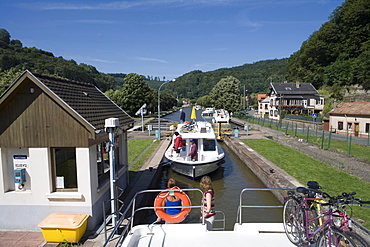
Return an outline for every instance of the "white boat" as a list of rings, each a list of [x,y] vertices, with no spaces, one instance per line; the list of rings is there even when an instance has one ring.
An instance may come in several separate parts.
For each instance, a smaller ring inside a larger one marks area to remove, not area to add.
[[[214,113],[214,108],[207,108],[200,114],[204,117],[212,117]]]
[[[212,231],[208,231],[205,224],[199,220],[193,223],[163,224],[153,223],[133,225],[135,212],[146,209],[151,210],[160,209],[155,207],[148,207],[137,209],[135,207],[135,202],[128,207],[132,207],[132,217],[127,218],[124,213],[121,218],[123,223],[124,218],[128,220],[124,229],[119,238],[115,235],[111,234],[104,246],[114,246],[109,243],[110,239],[118,239],[115,246],[128,247],[150,247],[154,246],[169,247],[199,247],[207,246],[218,247],[232,246],[235,247],[242,246],[265,247],[283,247],[296,246],[287,239],[282,222],[274,223],[246,223],[242,221],[243,216],[248,215],[248,207],[260,208],[263,212],[271,208],[283,207],[280,205],[259,205],[254,201],[247,205],[242,204],[242,198],[243,192],[250,191],[254,189],[258,190],[261,188],[245,188],[240,194],[240,200],[239,207],[235,209],[237,222],[235,222],[233,230],[224,230],[225,222],[224,214],[220,211],[216,211],[216,219],[213,225]],[[203,205],[182,206],[184,207],[199,212]],[[136,194],[135,196],[142,196],[142,193],[157,193],[161,190],[147,190]],[[183,189],[183,191],[189,195],[197,192],[192,192],[199,189]],[[261,221],[268,222],[268,220],[264,219],[263,213],[261,213]],[[221,228],[214,228],[220,224]],[[270,190],[268,187],[263,189]],[[121,220],[117,223],[120,224]]]
[[[204,121],[199,121],[199,122],[179,124],[176,130],[182,137],[183,143],[183,147],[180,152],[180,158],[174,151],[171,152],[176,137],[174,134],[171,144],[165,153],[165,157],[171,165],[173,170],[181,174],[194,178],[199,177],[217,170],[224,162],[225,153],[217,141],[217,139],[213,129],[211,123]],[[198,154],[198,160],[191,160],[189,155],[191,146],[190,139],[194,139],[197,146]]]
[[[217,123],[229,123],[230,117],[228,111],[227,111],[223,109],[216,109],[213,114],[213,117],[212,122]]]

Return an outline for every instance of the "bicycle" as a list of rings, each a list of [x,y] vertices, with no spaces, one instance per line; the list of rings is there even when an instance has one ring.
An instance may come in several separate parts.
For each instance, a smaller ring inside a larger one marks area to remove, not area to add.
[[[299,187],[295,190],[300,194],[296,194],[293,190],[288,192],[288,196],[284,204],[283,213],[283,221],[286,234],[289,240],[296,245],[306,245],[316,243],[316,247],[331,246],[339,247],[343,246],[350,247],[356,245],[348,235],[334,225],[333,212],[335,209],[335,200],[326,193],[321,191],[302,187]],[[322,205],[329,206],[328,210],[317,216],[311,217],[309,216],[309,212],[316,212],[311,208],[312,202]],[[315,197],[308,197],[307,195],[312,194],[312,192],[318,193],[325,198],[329,198],[329,202],[322,203]],[[322,219],[322,224],[317,223]]]
[[[360,206],[366,206],[363,204],[370,204],[370,201],[363,201],[359,198],[353,197],[356,193],[357,192],[352,192],[348,194],[346,193],[342,193],[342,195],[338,197],[339,204],[333,215],[336,219],[335,218],[334,223],[337,227],[346,232],[346,233],[353,241],[358,247],[370,247],[370,246],[365,239],[355,232],[353,230],[353,226],[352,228],[353,223],[352,218],[348,216],[346,208],[348,206],[351,204],[356,204]]]

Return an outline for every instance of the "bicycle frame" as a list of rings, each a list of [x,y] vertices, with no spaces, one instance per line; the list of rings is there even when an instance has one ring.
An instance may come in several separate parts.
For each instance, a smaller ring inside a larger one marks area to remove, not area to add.
[[[325,229],[328,229],[328,233],[330,236],[331,232],[331,227],[334,226],[333,213],[333,207],[330,207],[328,211],[321,214],[315,217],[311,218],[309,218],[308,214],[308,210],[311,206],[307,202],[311,200],[316,200],[316,198],[307,198],[304,197],[300,198],[301,202],[293,214],[297,214],[302,208],[304,212],[305,221],[304,219],[303,225],[299,226],[303,229],[305,229],[305,232],[304,230],[306,240],[308,241],[312,240],[314,236],[321,231]],[[314,221],[317,220],[323,220],[328,215],[328,219],[323,222],[320,226],[312,232],[310,232],[310,227],[309,223]],[[330,237],[329,240],[330,242]]]

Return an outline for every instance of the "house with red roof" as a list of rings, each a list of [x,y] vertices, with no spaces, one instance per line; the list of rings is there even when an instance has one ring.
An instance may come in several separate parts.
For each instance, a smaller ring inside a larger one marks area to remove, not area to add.
[[[370,121],[370,102],[344,102],[339,104],[336,108],[329,112],[329,123],[330,129],[334,132],[339,134],[355,136],[362,137],[369,137]]]

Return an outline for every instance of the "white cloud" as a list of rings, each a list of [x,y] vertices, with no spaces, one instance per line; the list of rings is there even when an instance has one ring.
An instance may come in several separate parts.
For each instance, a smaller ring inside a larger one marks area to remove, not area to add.
[[[140,60],[143,61],[157,62],[162,63],[168,63],[168,61],[160,59],[153,58],[141,57],[135,57],[134,59]]]

